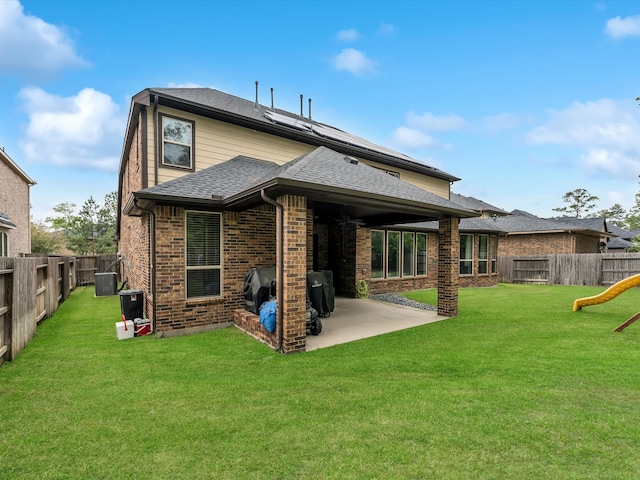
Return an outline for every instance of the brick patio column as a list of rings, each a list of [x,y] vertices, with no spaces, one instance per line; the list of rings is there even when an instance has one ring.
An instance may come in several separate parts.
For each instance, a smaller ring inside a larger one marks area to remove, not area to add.
[[[282,258],[277,257],[277,265],[282,261],[284,279],[277,278],[277,283],[283,287],[283,304],[277,307],[282,308],[283,328],[283,353],[291,353],[304,351],[306,347],[306,302],[307,240],[307,203],[305,197],[290,195],[279,196],[277,200],[283,207],[283,238],[277,241],[283,241]],[[277,231],[280,232],[280,225],[277,225]],[[276,249],[280,256],[280,248]]]
[[[448,217],[439,219],[438,246],[438,314],[443,316],[454,317],[458,315],[458,289],[459,267],[459,218]]]

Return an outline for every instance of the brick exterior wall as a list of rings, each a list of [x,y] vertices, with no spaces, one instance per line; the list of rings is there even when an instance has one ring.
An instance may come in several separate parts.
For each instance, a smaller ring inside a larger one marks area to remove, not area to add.
[[[576,234],[564,233],[541,233],[537,234],[508,235],[500,238],[498,253],[499,256],[518,256],[563,254],[586,253],[599,253],[599,237]]]
[[[0,231],[7,233],[8,243],[8,256],[18,256],[31,253],[30,236],[30,194],[29,187],[23,178],[5,164],[3,160],[0,160],[0,179],[2,179],[0,191],[0,212],[4,213],[9,216],[10,221],[16,225],[16,228],[8,229],[0,227]]]
[[[283,304],[277,307],[282,308],[283,324],[283,342],[282,349],[283,353],[292,353],[306,350],[306,283],[307,261],[307,211],[306,198],[292,195],[285,195],[278,198],[278,202],[283,205],[282,221],[284,234],[282,251],[283,257],[278,260],[282,262],[286,278],[284,282],[279,278],[277,283],[283,287]]]
[[[459,219],[450,217],[439,220],[438,264],[438,314],[449,317],[455,317],[458,313],[458,288],[459,266]]]
[[[150,216],[134,217],[121,215],[120,222],[120,235],[118,241],[118,250],[123,256],[124,263],[123,278],[127,280],[127,284],[130,289],[142,290],[144,294],[144,315],[153,322],[154,318],[151,282],[151,240],[152,220]],[[139,123],[134,133],[132,142],[123,174],[120,198],[123,206],[130,194],[145,187],[143,183],[143,137]]]
[[[180,207],[164,206],[156,206],[156,312],[155,325],[157,333],[176,334],[175,330],[202,331],[215,328],[222,324],[231,324],[234,320],[234,311],[244,308],[244,277],[249,269],[255,267],[269,267],[275,265],[275,227],[273,207],[266,205],[243,212],[226,212],[222,214],[223,247],[222,265],[223,263],[221,296],[212,298],[186,299],[185,270],[185,209]],[[245,318],[245,329],[251,333],[263,330],[259,323],[251,322],[252,318]]]

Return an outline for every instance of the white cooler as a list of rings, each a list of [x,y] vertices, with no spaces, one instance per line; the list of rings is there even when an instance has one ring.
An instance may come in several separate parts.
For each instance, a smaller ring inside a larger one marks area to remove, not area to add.
[[[127,322],[121,321],[115,323],[117,335],[119,340],[133,338],[135,330],[134,327],[134,322],[130,320],[125,321]]]

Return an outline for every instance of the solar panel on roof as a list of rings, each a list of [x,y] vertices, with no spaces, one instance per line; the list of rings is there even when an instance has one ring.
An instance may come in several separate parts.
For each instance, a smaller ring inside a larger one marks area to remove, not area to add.
[[[405,158],[403,159],[414,160],[409,157],[399,152],[380,146],[362,138],[325,125],[313,125],[312,130],[319,135],[328,138],[352,145],[361,147],[373,151],[382,153],[399,158]]]
[[[311,124],[295,118],[280,114],[276,112],[270,111],[266,111],[264,116],[276,123],[293,127],[302,130],[307,130],[307,131],[311,129]]]

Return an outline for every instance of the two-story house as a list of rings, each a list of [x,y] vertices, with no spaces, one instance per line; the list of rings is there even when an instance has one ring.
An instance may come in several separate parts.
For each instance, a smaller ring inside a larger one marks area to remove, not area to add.
[[[31,253],[30,212],[30,189],[35,183],[4,150],[0,148],[0,256],[18,256]]]
[[[358,284],[375,284],[375,291],[399,291],[401,285],[438,288],[438,314],[452,317],[458,313],[459,245],[459,220],[480,215],[450,200],[450,185],[459,178],[390,149],[385,148],[304,115],[302,97],[300,115],[260,104],[257,87],[255,102],[207,88],[147,88],[132,98],[119,173],[119,248],[129,286],[144,291],[145,313],[158,333],[195,332],[234,323],[259,339],[286,353],[305,350],[306,273],[315,270],[332,270],[337,295],[356,296]],[[256,319],[239,318],[244,305],[243,280],[249,268],[275,266],[278,312],[276,332],[266,332]],[[377,227],[438,220],[437,232],[418,231],[410,228],[384,229]]]

